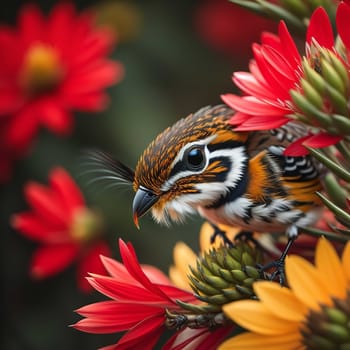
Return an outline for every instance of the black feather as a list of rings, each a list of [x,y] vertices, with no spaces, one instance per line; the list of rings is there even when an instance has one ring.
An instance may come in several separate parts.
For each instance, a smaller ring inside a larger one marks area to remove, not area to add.
[[[95,177],[91,183],[101,180],[108,180],[112,181],[116,184],[132,184],[134,180],[135,175],[134,170],[117,160],[111,155],[105,152],[95,149],[89,149],[83,151],[82,161],[82,165],[86,170],[81,175],[85,175],[89,174]]]

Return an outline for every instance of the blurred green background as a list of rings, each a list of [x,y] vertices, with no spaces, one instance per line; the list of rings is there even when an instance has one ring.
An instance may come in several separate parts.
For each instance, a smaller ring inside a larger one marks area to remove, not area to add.
[[[143,1],[74,1],[78,9],[93,8],[97,13],[100,22],[118,27],[120,38],[112,57],[122,62],[125,68],[125,76],[122,82],[109,90],[111,101],[107,111],[97,114],[76,114],[76,128],[68,138],[60,138],[43,129],[29,156],[17,162],[12,179],[1,188],[1,225],[2,229],[1,250],[1,302],[2,332],[0,348],[8,350],[84,349],[90,350],[116,342],[118,335],[93,335],[79,332],[67,326],[80,319],[72,310],[89,303],[105,299],[96,292],[87,295],[80,292],[76,287],[74,266],[57,276],[38,282],[31,281],[28,276],[28,264],[35,244],[9,228],[9,218],[13,213],[25,210],[27,206],[23,198],[23,186],[29,179],[47,183],[47,172],[55,165],[64,166],[78,182],[90,206],[99,208],[105,217],[107,238],[113,250],[114,257],[118,259],[117,238],[122,238],[133,243],[141,262],[154,265],[166,272],[172,261],[172,249],[176,241],[183,240],[196,250],[198,246],[197,237],[201,222],[200,218],[189,219],[186,224],[168,228],[159,226],[147,216],[141,220],[141,231],[134,227],[131,214],[132,190],[122,187],[104,192],[98,185],[89,185],[78,175],[82,172],[79,160],[81,149],[93,147],[112,153],[116,158],[133,167],[142,151],[157,134],[180,118],[206,105],[220,103],[220,94],[234,90],[230,75],[235,70],[246,69],[251,54],[246,31],[256,31],[255,23],[235,14],[236,8],[232,5],[230,24],[231,33],[226,39],[217,34],[218,46],[207,38],[205,32],[220,26],[226,21],[227,11],[215,13],[215,5],[226,1],[202,1],[188,0],[166,1],[157,0]],[[23,1],[2,1],[0,8],[0,22],[13,24]],[[43,10],[49,11],[56,2],[44,0],[38,2]],[[214,7],[204,10],[210,2]]]

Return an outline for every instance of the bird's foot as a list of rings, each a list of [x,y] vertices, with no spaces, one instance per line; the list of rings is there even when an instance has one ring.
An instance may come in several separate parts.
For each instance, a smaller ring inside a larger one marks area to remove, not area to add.
[[[263,278],[271,281],[275,281],[278,277],[279,282],[282,286],[285,285],[285,263],[284,259],[279,259],[274,261],[273,261],[265,265],[258,265],[258,267]],[[270,273],[271,272],[267,272],[271,269],[274,269],[274,271]]]
[[[234,243],[227,237],[226,232],[222,230],[217,226],[214,224],[210,223],[211,226],[213,227],[214,231],[210,238],[210,243],[213,245],[217,237],[220,237],[225,245],[232,247],[234,246]]]

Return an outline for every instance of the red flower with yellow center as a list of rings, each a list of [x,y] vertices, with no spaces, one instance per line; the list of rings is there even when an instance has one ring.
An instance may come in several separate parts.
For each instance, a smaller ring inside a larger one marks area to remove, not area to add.
[[[348,20],[350,13],[350,6],[343,2],[339,6],[337,12],[337,28],[344,45],[343,51],[336,49],[331,24],[327,14],[323,8],[318,8],[311,17],[307,32],[305,56],[301,56],[284,22],[280,22],[278,36],[268,33],[262,34],[262,44],[253,44],[254,59],[250,64],[250,72],[236,72],[233,76],[234,83],[244,92],[243,96],[228,94],[222,96],[224,102],[234,109],[238,111],[232,119],[232,124],[236,126],[236,130],[244,131],[251,130],[261,130],[277,128],[293,120],[297,120],[310,125],[314,132],[287,148],[286,154],[293,155],[301,155],[308,152],[301,144],[311,147],[324,147],[337,143],[348,133],[344,129],[344,120],[349,118],[348,100],[349,100],[350,77],[349,48],[350,50]]]
[[[49,175],[50,185],[45,186],[35,182],[28,183],[25,187],[25,196],[32,209],[28,211],[17,214],[12,217],[12,226],[27,238],[37,241],[41,244],[34,253],[30,265],[30,275],[36,279],[43,279],[59,273],[69,266],[73,261],[78,260],[77,282],[81,290],[86,291],[91,289],[85,278],[88,272],[101,273],[105,272],[99,258],[99,254],[110,255],[110,250],[107,244],[101,238],[102,223],[100,217],[86,206],[85,201],[79,189],[73,180],[63,168],[54,168]]]
[[[85,317],[72,326],[78,330],[90,333],[115,333],[123,331],[127,331],[116,344],[104,347],[105,350],[130,349],[153,349],[166,327],[166,310],[175,313],[183,311],[176,301],[179,300],[183,302],[198,303],[193,294],[175,286],[171,282],[161,271],[154,267],[147,265],[140,265],[132,245],[119,240],[119,245],[122,263],[106,257],[101,257],[102,262],[110,276],[103,276],[95,274],[90,274],[89,281],[94,288],[111,299],[81,307],[75,312]],[[198,350],[203,349],[214,350],[227,335],[233,327],[220,327],[216,329],[201,328],[193,329],[188,327],[182,328],[180,327],[161,349],[166,350],[183,350],[187,349]]]
[[[72,130],[73,119],[72,110],[91,111],[98,111],[106,107],[107,95],[103,89],[121,80],[123,70],[121,65],[106,58],[113,46],[114,40],[108,31],[94,28],[93,16],[89,13],[76,14],[72,4],[66,3],[57,4],[46,19],[42,13],[35,5],[27,5],[21,11],[15,28],[4,26],[0,27],[0,48],[1,52],[0,63],[0,107],[2,142],[4,147],[12,152],[15,157],[21,156],[27,149],[37,134],[39,128],[43,126],[60,135],[68,133]]]

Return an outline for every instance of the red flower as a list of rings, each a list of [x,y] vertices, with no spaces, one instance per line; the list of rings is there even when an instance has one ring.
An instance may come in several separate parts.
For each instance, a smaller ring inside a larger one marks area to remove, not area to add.
[[[259,38],[260,33],[264,30],[273,30],[276,26],[274,22],[255,14],[248,10],[234,4],[226,0],[209,0],[199,2],[195,12],[194,25],[201,38],[212,47],[217,50],[230,55],[237,59],[238,58],[246,57],[251,51],[251,44]],[[247,27],[246,23],[253,23],[255,24]],[[244,31],[241,30],[244,26]]]
[[[107,244],[100,238],[101,230],[101,220],[96,214],[86,207],[84,199],[78,187],[65,170],[61,168],[56,168],[49,174],[50,186],[45,186],[35,182],[30,182],[25,187],[25,196],[32,209],[28,211],[14,215],[12,219],[12,226],[29,239],[37,241],[41,244],[34,253],[30,265],[30,273],[33,278],[42,279],[59,273],[70,265],[74,260],[78,260],[77,276],[79,288],[85,292],[91,289],[85,278],[88,272],[103,273],[105,272],[99,258],[99,254],[110,255],[110,250]]]
[[[167,309],[173,312],[182,311],[176,302],[177,298],[182,301],[193,303],[197,301],[192,294],[172,285],[169,279],[161,272],[153,267],[147,266],[140,266],[135,252],[131,244],[126,244],[119,239],[119,246],[123,264],[106,257],[101,257],[102,262],[110,276],[104,276],[93,274],[88,279],[90,283],[96,290],[112,299],[84,306],[76,311],[84,318],[72,326],[79,330],[90,333],[112,333],[127,331],[117,344],[111,345],[103,348],[104,350],[135,349],[153,349],[165,328],[166,315],[165,310]],[[207,329],[192,329],[186,328],[178,332],[164,345],[163,350],[202,349],[214,350],[231,329],[231,327],[224,327],[211,332]]]
[[[16,28],[1,26],[0,31],[0,48],[1,52],[0,63],[0,115],[4,122],[1,126],[2,142],[17,157],[23,155],[35,137],[40,127],[43,126],[58,134],[62,135],[71,132],[73,125],[72,110],[98,111],[106,107],[107,97],[103,89],[121,80],[122,68],[119,63],[108,60],[105,56],[111,51],[113,44],[113,39],[107,31],[93,28],[93,18],[90,13],[76,14],[73,5],[68,3],[59,3],[51,12],[47,19],[36,5],[28,5],[23,8],[19,15]]]
[[[223,101],[232,108],[238,111],[231,121],[232,125],[238,126],[234,129],[240,131],[255,130],[263,130],[280,127],[292,120],[290,116],[294,114],[304,114],[293,98],[292,91],[303,93],[303,81],[305,77],[304,64],[306,60],[316,72],[319,52],[323,49],[328,50],[333,53],[339,58],[339,54],[335,51],[332,27],[327,14],[323,8],[318,8],[311,17],[306,40],[306,56],[302,58],[283,20],[279,26],[278,36],[267,32],[262,35],[262,44],[253,44],[254,59],[250,64],[250,73],[244,72],[236,72],[233,76],[233,82],[246,94],[242,96],[227,94],[222,96]],[[325,147],[336,143],[341,140],[342,136],[322,132],[316,135],[311,134],[303,140],[303,144],[312,147]],[[349,11],[349,6],[345,4],[340,4],[337,14],[337,24],[342,37],[346,36],[349,44],[349,31],[347,22]],[[301,155],[308,152],[300,143],[292,149],[287,149],[286,153],[290,155]],[[323,107],[326,113],[333,113],[329,101],[325,99]],[[320,127],[320,123],[311,120],[309,124]]]

